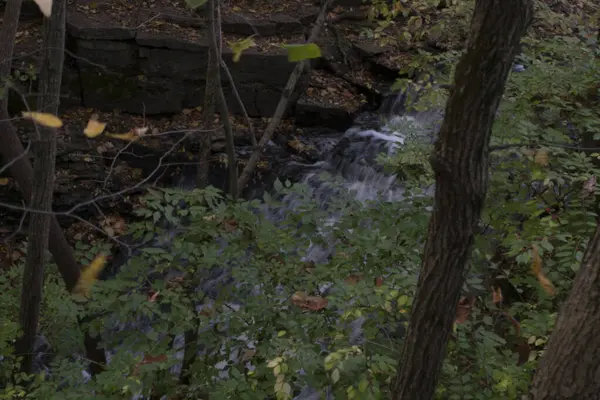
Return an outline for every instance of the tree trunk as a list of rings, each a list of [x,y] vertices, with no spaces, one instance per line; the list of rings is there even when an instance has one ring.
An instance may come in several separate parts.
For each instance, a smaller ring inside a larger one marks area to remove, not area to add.
[[[43,278],[46,260],[45,256],[48,246],[53,196],[56,152],[56,129],[37,125],[34,143],[34,187],[30,205],[31,209],[47,212],[47,214],[32,212],[30,219],[27,254],[21,292],[20,313],[20,323],[24,333],[17,345],[17,353],[24,355],[21,370],[26,373],[31,373],[35,340],[37,333],[40,306],[42,299]],[[44,19],[43,28],[43,48],[44,54],[41,68],[38,107],[40,111],[56,115],[58,111],[64,59],[66,0],[54,0],[50,19]]]
[[[215,128],[214,119],[217,89],[216,88],[219,77],[218,61],[220,58],[220,46],[217,50],[218,57],[216,69],[213,57],[213,52],[209,49],[206,77],[206,84],[204,98],[203,119],[204,117],[204,130],[201,134],[199,160],[199,165],[197,177],[197,188],[205,188],[209,182],[211,148],[213,133]],[[220,31],[220,21],[214,22],[217,17],[215,7],[210,0],[206,8],[206,17],[209,23],[209,35],[213,26],[219,23],[219,33]],[[220,35],[213,31],[212,34],[216,36],[215,42],[219,43],[221,39]],[[212,41],[209,36],[209,46],[212,46]]]
[[[5,96],[0,98],[0,152],[5,163],[12,162],[10,172],[15,179],[22,193],[24,198],[28,200],[32,198],[34,173],[32,166],[10,120],[10,116],[7,109],[8,101],[8,94],[7,83],[10,76],[15,39],[22,4],[22,0],[8,0],[4,14],[2,29],[0,29],[0,81],[6,89]],[[51,216],[50,223],[49,247],[67,290],[71,292],[80,278],[80,266],[74,257],[73,253],[55,216]],[[106,361],[104,350],[97,348],[98,341],[86,334],[85,338],[86,356],[92,363],[91,369],[92,373],[98,372]]]
[[[16,180],[25,199],[31,200],[33,184],[33,169],[28,158],[23,156],[25,151],[10,121],[10,117],[7,110],[8,98],[8,89],[0,101],[0,150],[5,164],[17,159],[10,167],[11,174]],[[74,257],[72,252],[56,219],[53,217],[51,222],[50,249],[67,288],[70,292],[74,288],[79,278],[80,267]],[[15,39],[22,0],[9,0],[5,9],[3,26],[0,32],[0,82],[5,83],[10,76]]]
[[[393,390],[393,398],[399,400],[427,400],[433,397],[444,358],[448,338],[454,319],[474,235],[477,229],[488,186],[488,147],[493,123],[504,89],[506,81],[521,40],[532,20],[533,10],[531,0],[477,0],[471,24],[471,30],[467,48],[456,68],[454,87],[446,105],[444,120],[430,161],[436,177],[436,189],[433,213],[430,220],[426,245],[409,327]]]
[[[213,82],[212,93],[213,98],[211,99],[213,107],[217,106],[224,129],[224,133],[226,144],[226,148],[228,159],[228,166],[229,178],[228,186],[230,195],[235,199],[238,193],[237,170],[237,164],[234,139],[233,134],[228,107],[223,91],[220,73],[221,57],[221,30],[220,21],[218,18],[220,5],[218,0],[208,0],[208,8],[210,16],[208,33],[209,43],[209,68],[211,69]]]
[[[600,394],[600,318],[600,225],[598,225],[595,232],[588,245],[580,268],[568,297],[561,307],[556,325],[544,352],[534,378],[532,393],[534,400],[585,399],[597,399]]]

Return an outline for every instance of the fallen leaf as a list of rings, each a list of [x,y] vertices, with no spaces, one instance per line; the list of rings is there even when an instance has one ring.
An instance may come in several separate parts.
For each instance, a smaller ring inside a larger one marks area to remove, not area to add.
[[[305,292],[296,292],[292,297],[293,304],[301,308],[306,309],[313,311],[318,311],[324,309],[328,304],[328,300],[320,296],[307,296]]]
[[[134,141],[140,138],[139,137],[139,136],[135,134],[133,130],[130,130],[129,132],[122,134],[107,134],[109,137],[121,140],[130,141]]]
[[[102,134],[103,133],[107,123],[103,123],[93,119],[90,119],[85,129],[84,130],[84,134],[89,138],[94,138]]]
[[[363,279],[363,275],[361,274],[352,274],[345,279],[344,282],[351,285],[354,285],[361,281]]]
[[[583,187],[582,189],[585,194],[591,194],[595,192],[596,185],[597,183],[597,179],[595,175],[594,175],[584,182]]]
[[[548,165],[548,155],[549,153],[547,149],[540,149],[535,152],[534,161],[537,164],[543,167],[549,166]]]
[[[156,302],[156,300],[160,292],[161,291],[157,291],[153,293],[149,296],[148,301],[151,302]]]
[[[555,295],[556,291],[552,283],[545,275],[542,269],[542,261],[540,256],[536,245],[532,245],[532,255],[533,261],[532,268],[532,272],[537,278],[539,282],[545,291],[551,296]]]
[[[47,113],[33,112],[23,112],[22,114],[23,118],[29,119],[40,125],[47,127],[54,128],[59,128],[63,126],[62,120],[52,114]]]
[[[461,324],[467,321],[470,315],[472,308],[475,302],[475,297],[471,296],[465,297],[463,295],[459,301],[456,312],[455,320],[455,324]]]
[[[503,296],[500,287],[493,287],[492,290],[492,300],[494,304],[498,304],[502,302],[503,300]]]
[[[144,355],[144,357],[135,367],[133,373],[134,376],[139,374],[139,369],[141,366],[155,363],[160,362],[166,362],[168,361],[168,357],[166,355],[162,354],[161,355],[155,356],[148,355]]]
[[[226,232],[231,233],[235,231],[238,225],[237,221],[234,219],[227,219],[229,220],[224,220],[222,223],[222,225],[225,231],[228,231]]]
[[[9,178],[0,178],[0,186],[5,186],[9,184]]]
[[[91,287],[96,280],[106,264],[107,258],[105,255],[98,255],[90,264],[88,267],[83,270],[80,277],[78,282],[72,292],[77,295],[81,295],[87,298],[90,296]]]

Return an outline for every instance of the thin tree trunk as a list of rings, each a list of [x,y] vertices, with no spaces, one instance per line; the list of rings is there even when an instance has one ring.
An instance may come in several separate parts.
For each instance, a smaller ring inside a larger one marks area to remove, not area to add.
[[[28,157],[23,157],[25,151],[10,120],[10,116],[8,112],[8,90],[6,85],[10,76],[15,39],[22,4],[22,0],[8,0],[4,14],[2,29],[0,29],[0,82],[5,88],[5,96],[0,97],[0,152],[5,163],[17,160],[10,166],[10,172],[18,184],[24,198],[28,200],[32,198],[34,173]],[[80,267],[74,256],[72,251],[56,218],[51,215],[50,222],[50,230],[49,247],[67,290],[71,292],[79,280],[80,274]],[[91,371],[95,373],[100,371],[102,365],[106,362],[104,350],[97,348],[98,343],[97,339],[91,337],[86,333],[85,339],[86,357],[92,362]]]
[[[219,69],[218,68],[218,61],[215,69],[215,62],[212,51],[209,49],[206,77],[206,84],[204,98],[203,118],[204,120],[204,130],[201,134],[199,160],[199,165],[197,177],[197,188],[205,188],[209,183],[210,162],[213,131],[215,128],[214,117],[216,105],[216,89]],[[211,4],[210,0],[206,10],[206,17],[209,22],[209,35],[216,18],[215,8]],[[219,34],[213,31],[213,35],[218,35],[215,41],[220,42],[221,38]],[[209,36],[209,45],[212,48],[212,41]],[[220,47],[217,51],[220,59]],[[220,21],[216,21],[220,26]]]
[[[488,186],[488,148],[492,126],[505,86],[506,81],[521,40],[532,20],[533,10],[531,0],[477,0],[471,24],[471,31],[466,51],[457,65],[454,86],[446,107],[444,120],[430,161],[436,176],[435,207],[429,223],[427,240],[409,327],[393,390],[393,398],[399,400],[427,400],[433,397],[444,358],[448,338],[454,320],[474,236],[477,229]]]
[[[239,178],[237,186],[240,193],[247,186],[266,145],[272,138],[287,108],[291,96],[302,73],[309,64],[306,59],[297,63],[288,80],[278,104],[275,112],[260,140],[254,148],[253,152],[250,157]],[[325,22],[328,8],[331,0],[324,0],[316,22],[307,41],[308,43],[313,42],[318,38],[321,29]]]
[[[221,49],[221,27],[218,18],[220,5],[218,0],[208,0],[208,8],[210,16],[208,33],[209,39],[209,51],[210,55],[209,60],[213,75],[213,106],[216,105],[220,114],[220,118],[224,126],[224,134],[226,142],[226,148],[228,159],[229,182],[228,183],[230,195],[235,199],[238,193],[237,170],[237,164],[233,132],[226,100],[223,91],[220,73]]]
[[[215,129],[214,118],[216,104],[221,101],[218,93],[222,93],[219,70],[221,55],[221,24],[217,0],[209,0],[206,8],[207,18],[209,22],[209,58],[207,68],[203,116],[205,131],[201,140],[200,159],[200,166],[198,172],[197,187],[202,188],[208,186],[209,180],[212,130]],[[190,368],[194,364],[198,350],[198,332],[200,320],[196,314],[196,303],[192,300],[191,304],[192,312],[196,317],[193,328],[185,331],[184,338],[184,354],[180,376],[180,382],[185,385],[190,385]],[[221,113],[221,118],[228,121],[229,115]],[[188,288],[188,294],[192,297],[194,293],[193,288]]]
[[[28,374],[32,372],[32,363],[34,356],[34,346],[37,333],[40,306],[43,296],[42,292],[45,264],[48,260],[45,256],[48,246],[51,215],[32,212],[30,218],[30,222],[28,238],[27,255],[22,283],[19,319],[23,334],[16,346],[17,353],[23,356],[21,370]],[[51,211],[52,197],[54,186],[54,165],[56,153],[56,143],[48,129],[41,129],[43,138],[34,141],[34,152],[35,158],[34,171],[36,184],[33,193],[30,205],[31,208],[45,211]]]
[[[598,225],[588,245],[580,268],[568,297],[561,307],[555,327],[541,359],[533,381],[532,396],[534,400],[598,399],[600,395],[600,319],[600,225]]]
[[[20,308],[19,313],[23,335],[17,343],[17,354],[24,355],[21,370],[26,373],[31,373],[35,340],[37,333],[40,306],[43,296],[44,271],[46,260],[45,254],[48,248],[51,214],[45,214],[32,212],[30,218],[27,254],[22,284]],[[40,111],[56,115],[58,111],[64,56],[66,0],[53,0],[51,19],[44,19],[43,28],[43,47],[44,55],[41,68],[38,107]],[[34,142],[34,187],[30,204],[30,209],[48,212],[52,211],[52,200],[54,188],[55,159],[56,155],[56,130],[52,128],[37,126]]]

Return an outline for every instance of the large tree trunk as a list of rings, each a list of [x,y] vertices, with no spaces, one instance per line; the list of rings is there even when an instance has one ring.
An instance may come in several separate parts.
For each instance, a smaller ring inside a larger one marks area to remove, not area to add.
[[[573,287],[567,299],[561,307],[556,325],[545,350],[534,378],[532,392],[534,400],[585,399],[598,399],[600,395],[600,235],[600,224],[589,242],[579,271],[575,279]]]
[[[444,120],[430,161],[436,176],[436,189],[433,214],[430,220],[423,261],[409,327],[393,391],[393,399],[429,400],[433,397],[444,358],[448,338],[454,319],[474,235],[477,229],[488,186],[488,148],[493,121],[503,94],[506,81],[521,40],[532,20],[533,10],[531,0],[477,0],[471,24],[471,31],[466,51],[457,65],[454,85],[446,107]]]
[[[0,99],[0,153],[5,163],[11,163],[10,172],[15,179],[25,199],[29,200],[32,198],[34,174],[32,166],[10,120],[10,116],[8,112],[8,90]],[[74,256],[72,251],[56,218],[51,216],[50,224],[49,247],[67,290],[72,291],[80,278],[80,267]],[[0,83],[4,88],[10,76],[14,46],[22,2],[21,0],[8,0],[4,14],[2,29],[0,29]],[[105,352],[97,347],[98,341],[86,334],[85,338],[86,356],[91,362],[91,373],[99,372],[105,362]]]

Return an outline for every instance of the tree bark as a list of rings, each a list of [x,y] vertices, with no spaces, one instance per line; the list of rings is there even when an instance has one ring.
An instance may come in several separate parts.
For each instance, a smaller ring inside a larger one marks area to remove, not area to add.
[[[33,181],[33,168],[28,158],[21,156],[26,152],[11,123],[7,108],[8,100],[8,89],[0,101],[0,151],[6,164],[18,158],[10,167],[11,174],[17,182],[25,199],[30,199],[32,195]],[[70,247],[56,219],[52,216],[49,247],[68,291],[74,288],[79,278],[80,272],[80,267],[74,257]],[[3,26],[0,32],[0,82],[5,83],[10,77],[14,45],[22,0],[9,0],[5,9]]]
[[[43,285],[45,264],[48,260],[45,256],[48,246],[51,215],[31,212],[28,240],[27,254],[22,283],[19,317],[21,327],[23,333],[16,346],[17,354],[23,356],[21,370],[28,374],[32,372],[32,362],[35,355],[34,348],[39,319],[39,311],[43,296],[42,289]],[[40,129],[44,138],[35,141],[34,145],[35,165],[34,163],[35,186],[30,204],[30,208],[45,211],[51,211],[56,150],[56,143],[48,129]]]
[[[209,183],[210,162],[212,138],[215,127],[214,121],[214,117],[216,105],[217,80],[219,79],[219,72],[218,61],[220,58],[220,47],[217,52],[219,58],[215,68],[215,61],[213,58],[213,52],[209,48],[206,78],[206,84],[204,98],[204,106],[203,110],[204,128],[200,142],[199,165],[197,177],[197,188],[205,188]],[[205,10],[207,19],[209,23],[209,36],[212,28],[218,23],[220,29],[220,22],[215,20],[217,17],[214,6],[210,0]],[[219,43],[221,39],[220,35],[215,31],[211,33],[215,36],[215,42]],[[213,44],[210,36],[209,39],[209,45],[211,48]]]
[[[7,109],[8,101],[8,83],[11,71],[15,40],[22,2],[21,0],[9,0],[5,9],[2,29],[0,29],[0,81],[5,88],[5,95],[0,98],[0,152],[5,163],[17,160],[10,166],[10,172],[15,179],[25,199],[32,199],[33,189],[34,172],[28,157],[24,156],[25,150],[13,126],[10,122],[10,116]],[[80,266],[74,257],[73,253],[55,216],[50,216],[49,248],[67,289],[70,293],[80,279]],[[101,366],[106,363],[104,350],[98,348],[98,340],[91,337],[86,332],[84,340],[87,358],[92,362],[91,370],[93,374],[102,370]],[[53,51],[46,47],[44,51]],[[61,47],[60,54],[64,54]]]
[[[477,229],[488,186],[488,149],[492,126],[505,86],[506,81],[521,40],[532,20],[533,8],[530,0],[476,0],[467,47],[456,68],[454,87],[446,106],[444,120],[430,161],[436,177],[436,189],[433,214],[430,219],[422,266],[412,311],[410,323],[393,390],[393,398],[397,400],[427,400],[433,397],[444,358],[448,338],[454,320],[474,235]]]
[[[247,186],[266,145],[272,138],[287,108],[291,96],[301,75],[308,65],[308,61],[304,60],[297,63],[288,80],[278,104],[275,113],[257,145],[254,148],[253,152],[250,157],[239,178],[237,186],[240,193]],[[325,22],[327,12],[329,5],[334,0],[324,0],[316,22],[307,41],[308,43],[313,42],[318,38],[321,29]]]
[[[600,226],[599,224],[587,247],[581,266],[569,295],[561,307],[556,325],[544,352],[533,380],[532,394],[533,400],[586,399],[597,399],[600,394],[600,318]]]
[[[23,333],[17,345],[17,353],[23,355],[21,370],[26,373],[31,373],[35,340],[37,333],[40,306],[43,296],[42,292],[46,259],[45,255],[48,247],[51,219],[51,213],[47,214],[32,212],[30,219],[27,254],[22,284],[20,308],[20,322]],[[66,7],[66,0],[54,0],[50,19],[44,19],[43,28],[43,48],[44,54],[41,68],[38,106],[40,111],[56,115],[58,111],[64,56]],[[31,210],[51,211],[54,186],[56,147],[56,129],[37,125],[34,143],[34,186],[30,206]]]
[[[235,199],[238,193],[237,170],[237,164],[234,139],[227,103],[223,92],[220,73],[221,51],[221,30],[220,21],[218,18],[220,5],[218,0],[209,0],[208,5],[209,14],[210,14],[208,34],[209,38],[209,66],[212,70],[213,88],[213,105],[217,106],[224,129],[224,133],[226,144],[226,148],[228,159],[228,167],[229,179],[228,186],[230,195]]]

